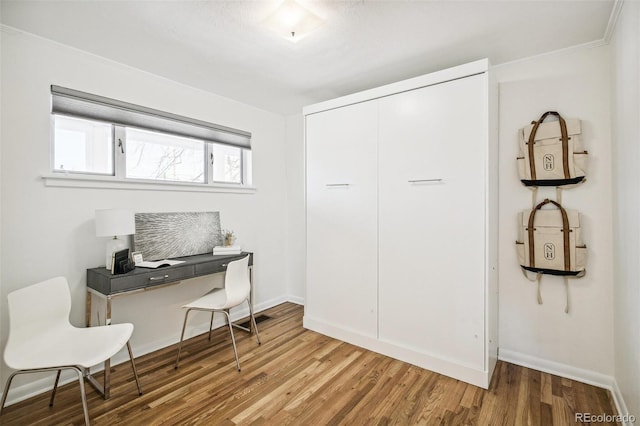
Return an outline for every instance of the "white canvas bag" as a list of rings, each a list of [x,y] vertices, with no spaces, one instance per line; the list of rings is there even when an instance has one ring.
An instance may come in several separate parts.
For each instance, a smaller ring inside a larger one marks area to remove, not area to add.
[[[588,153],[584,150],[581,139],[581,123],[579,119],[565,119],[558,113],[554,111],[548,111],[543,114],[539,120],[519,130],[520,154],[517,159],[520,178],[523,184],[527,186],[558,186],[579,184],[585,180],[586,172],[586,160]],[[559,120],[542,123],[548,116],[556,116]]]
[[[580,224],[580,216],[577,211],[565,209],[558,203],[552,200],[546,199],[533,209],[519,213],[519,237],[516,243],[520,264],[522,268],[528,271],[546,274],[579,277],[585,275],[586,247],[582,240]],[[558,209],[540,209],[547,204],[552,204]]]
[[[563,276],[566,293],[565,313],[569,313],[569,294],[568,277],[578,278],[585,275],[586,247],[582,240],[580,222],[580,216],[577,211],[564,209],[560,204],[546,198],[533,209],[519,213],[519,235],[516,246],[520,264],[525,277],[531,281],[537,282],[538,303],[542,305],[541,286],[541,276],[545,274]],[[557,209],[541,209],[548,204],[553,204]],[[537,275],[532,279],[528,277],[528,272],[533,272]]]

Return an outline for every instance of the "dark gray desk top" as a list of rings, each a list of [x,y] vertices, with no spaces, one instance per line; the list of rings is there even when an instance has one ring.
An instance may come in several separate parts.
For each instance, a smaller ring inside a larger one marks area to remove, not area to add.
[[[175,259],[185,261],[177,265],[160,267],[155,269],[137,267],[132,271],[125,274],[114,275],[104,267],[87,269],[87,287],[106,296],[153,287],[195,277],[217,273],[224,272],[228,263],[250,255],[249,265],[253,265],[253,254],[248,252],[233,255],[218,255],[206,254],[183,257]]]

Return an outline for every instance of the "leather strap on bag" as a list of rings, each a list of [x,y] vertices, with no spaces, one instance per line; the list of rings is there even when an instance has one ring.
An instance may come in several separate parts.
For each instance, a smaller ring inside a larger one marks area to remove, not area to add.
[[[531,176],[531,180],[537,180],[536,175],[536,171],[534,155],[534,149],[535,135],[540,124],[550,115],[558,117],[561,131],[562,151],[562,156],[563,168],[565,179],[570,179],[570,174],[568,160],[569,156],[568,141],[568,134],[566,126],[566,122],[557,111],[547,111],[542,115],[538,121],[531,123],[535,126],[533,127],[528,140],[528,147],[529,161]]]
[[[564,251],[564,267],[565,271],[571,271],[570,250],[570,242],[569,233],[570,231],[568,217],[565,209],[558,203],[550,199],[546,199],[537,205],[531,212],[529,217],[527,231],[528,231],[529,253],[529,266],[535,267],[534,233],[534,220],[536,212],[542,208],[545,205],[550,203],[558,207],[562,216],[562,227]]]

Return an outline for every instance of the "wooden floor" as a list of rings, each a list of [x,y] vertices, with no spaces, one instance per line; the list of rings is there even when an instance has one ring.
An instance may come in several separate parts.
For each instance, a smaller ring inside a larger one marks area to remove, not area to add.
[[[611,398],[606,390],[499,361],[489,391],[302,329],[302,307],[286,303],[263,312],[272,318],[259,324],[263,344],[259,347],[253,337],[241,332],[236,333],[242,371],[236,372],[228,331],[223,328],[215,330],[210,343],[204,334],[185,342],[180,368],[174,371],[175,345],[136,359],[144,394],[138,398],[129,363],[112,367],[112,397],[106,401],[100,398],[91,387],[87,386],[90,417],[94,425],[200,424],[205,425],[263,424],[274,425],[377,424],[424,425],[574,425],[574,413],[615,414]],[[7,407],[0,419],[2,425],[84,424],[77,382],[60,388],[53,408],[48,407],[48,393]]]

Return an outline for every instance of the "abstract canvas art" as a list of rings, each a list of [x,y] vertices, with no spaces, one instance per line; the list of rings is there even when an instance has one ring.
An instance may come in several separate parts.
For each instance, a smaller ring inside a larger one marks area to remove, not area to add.
[[[199,254],[212,253],[213,246],[222,245],[222,239],[219,212],[179,212],[175,213],[135,213],[135,228],[134,241],[135,251],[142,252],[144,260],[158,260]]]

